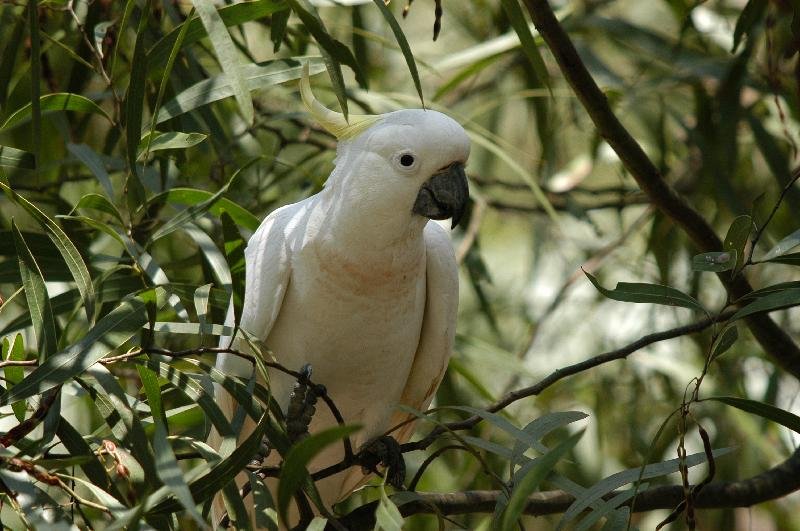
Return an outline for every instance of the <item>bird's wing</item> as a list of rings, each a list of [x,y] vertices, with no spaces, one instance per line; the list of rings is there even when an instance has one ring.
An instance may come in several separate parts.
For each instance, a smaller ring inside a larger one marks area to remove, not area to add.
[[[448,361],[453,349],[455,334],[459,291],[457,262],[450,238],[446,230],[436,223],[430,221],[426,226],[424,234],[426,246],[426,303],[420,339],[406,385],[399,403],[419,411],[425,411],[433,398],[448,366]],[[408,440],[413,433],[414,423],[409,423],[392,433],[395,439],[402,443]],[[390,427],[414,417],[407,413],[395,412]]]
[[[266,339],[279,313],[290,277],[291,265],[290,247],[291,239],[292,221],[298,210],[297,204],[292,204],[274,211],[267,217],[249,240],[245,253],[246,272],[245,295],[240,323],[241,328],[261,340]],[[246,360],[231,354],[220,354],[217,358],[217,368],[229,375],[248,377],[252,372],[252,364]],[[237,406],[226,392],[218,393],[222,410],[230,417]],[[232,345],[246,353],[250,350],[244,340]],[[233,326],[233,309],[231,304],[226,321],[226,325]],[[230,345],[230,338],[222,338],[219,345],[224,347]]]

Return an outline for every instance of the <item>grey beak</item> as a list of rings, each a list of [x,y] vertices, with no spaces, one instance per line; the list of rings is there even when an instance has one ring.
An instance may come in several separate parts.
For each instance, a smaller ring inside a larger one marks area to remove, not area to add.
[[[451,229],[456,227],[460,221],[465,211],[469,195],[468,185],[463,163],[453,163],[445,169],[435,174],[421,186],[412,210],[413,212],[431,219],[440,220],[452,218]]]

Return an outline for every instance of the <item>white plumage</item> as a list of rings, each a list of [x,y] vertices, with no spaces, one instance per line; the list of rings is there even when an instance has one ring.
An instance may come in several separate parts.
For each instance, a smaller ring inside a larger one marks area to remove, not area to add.
[[[241,327],[265,342],[283,366],[296,370],[308,362],[313,366],[313,382],[324,384],[346,422],[364,426],[353,438],[355,449],[405,418],[395,407],[400,403],[422,411],[428,406],[444,374],[453,345],[458,297],[457,265],[447,231],[427,218],[461,217],[467,196],[463,167],[469,153],[469,141],[462,127],[445,115],[432,110],[402,110],[374,117],[355,117],[348,126],[341,116],[320,107],[305,90],[304,97],[313,114],[340,138],[334,169],[321,193],[271,212],[249,241],[246,251],[246,287]],[[364,478],[359,470],[353,469],[318,484],[326,503],[334,503]],[[293,380],[275,371],[269,375],[272,392],[285,411]],[[249,376],[252,367],[233,356],[219,356],[218,367],[230,374]],[[313,462],[314,470],[341,460],[341,445],[335,445]],[[319,404],[310,432],[336,424],[324,405]],[[223,411],[231,417],[236,405],[224,391],[218,398]],[[410,425],[393,435],[402,442],[411,435]]]

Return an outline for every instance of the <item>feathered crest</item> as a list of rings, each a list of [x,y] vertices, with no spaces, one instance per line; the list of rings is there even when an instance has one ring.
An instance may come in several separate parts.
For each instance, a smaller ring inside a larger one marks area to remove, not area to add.
[[[379,115],[358,115],[350,114],[347,120],[343,114],[327,108],[316,99],[311,89],[309,78],[309,65],[306,61],[303,66],[303,70],[300,85],[301,97],[307,110],[319,124],[339,140],[345,140],[353,138],[381,119]]]

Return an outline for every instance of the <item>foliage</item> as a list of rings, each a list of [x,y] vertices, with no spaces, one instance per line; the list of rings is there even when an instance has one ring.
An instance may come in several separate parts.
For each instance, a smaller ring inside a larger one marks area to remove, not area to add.
[[[463,3],[419,2],[405,7],[368,0],[323,7],[305,0],[232,2],[29,2],[0,2],[0,339],[0,520],[9,528],[67,525],[114,528],[207,526],[210,499],[222,493],[231,523],[247,528],[246,505],[254,507],[257,527],[272,527],[297,490],[316,501],[309,460],[326,445],[348,443],[353,426],[333,428],[293,444],[264,384],[224,376],[213,368],[218,338],[235,332],[221,324],[231,300],[238,316],[243,294],[243,245],[269,211],[319,191],[333,163],[335,142],[302,112],[294,86],[304,63],[330,79],[330,101],[368,113],[419,105],[445,110],[464,124],[472,139],[470,220],[454,236],[463,279],[457,350],[432,412],[417,412],[419,435],[403,447],[412,479],[396,492],[378,479],[331,512],[323,507],[308,529],[336,525],[430,528],[451,523],[471,529],[513,529],[535,514],[551,514],[547,525],[585,529],[653,528],[660,520],[702,521],[705,528],[732,528],[741,515],[724,499],[706,512],[715,482],[746,479],[786,458],[796,446],[800,420],[795,413],[800,359],[774,345],[797,345],[800,251],[798,165],[798,16],[796,2],[713,3],[604,1],[560,2],[555,13],[606,97],[593,103],[550,47],[527,20],[541,0]],[[674,198],[644,187],[621,146],[601,128],[595,110],[609,103],[663,177],[699,216],[687,222],[664,205]],[[246,485],[231,482],[260,451],[262,435],[284,456],[276,493],[264,487],[264,470],[248,469]],[[744,521],[770,520],[780,529],[798,529],[796,498],[757,506]],[[236,443],[244,418],[226,419],[213,399],[213,385],[225,386],[257,428]],[[706,248],[693,236],[703,222],[725,236],[717,248]],[[298,369],[250,358],[257,371]],[[220,449],[205,444],[212,425],[223,439]],[[671,479],[679,501],[655,491]],[[757,332],[766,321],[778,326],[780,337]]]

